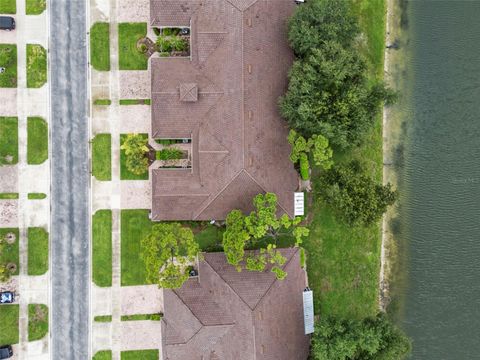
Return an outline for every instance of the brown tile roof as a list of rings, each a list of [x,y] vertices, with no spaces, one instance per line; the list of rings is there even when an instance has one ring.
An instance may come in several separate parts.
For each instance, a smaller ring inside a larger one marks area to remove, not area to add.
[[[262,273],[245,271],[238,273],[232,266],[227,264],[223,253],[207,253],[199,265],[199,277],[189,279],[180,290],[164,290],[164,313],[162,333],[164,342],[163,353],[163,360],[231,360],[307,360],[309,349],[309,337],[304,335],[302,292],[306,285],[306,276],[299,263],[299,253],[297,249],[281,249],[282,254],[289,259],[283,268],[289,274],[284,281],[276,280],[274,275],[268,271]]]
[[[192,168],[187,170],[155,169],[152,175],[152,216],[154,220],[197,220],[224,219],[230,210],[236,208],[248,212],[251,208],[251,200],[257,193],[276,192],[281,211],[293,216],[294,191],[298,188],[298,176],[288,158],[291,149],[286,140],[288,129],[278,112],[278,99],[285,91],[287,84],[287,73],[294,57],[286,41],[286,20],[294,8],[294,1],[288,0],[151,0],[151,20],[157,26],[167,26],[175,24],[191,25],[191,58],[155,58],[151,60],[152,74],[152,138],[192,138]]]

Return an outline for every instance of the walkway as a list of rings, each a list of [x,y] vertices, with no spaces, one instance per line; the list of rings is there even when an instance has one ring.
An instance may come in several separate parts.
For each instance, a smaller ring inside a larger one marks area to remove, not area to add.
[[[52,268],[52,359],[82,360],[89,359],[89,215],[88,138],[87,97],[86,2],[82,0],[50,0],[50,59],[51,81],[52,195],[52,228],[51,232]]]

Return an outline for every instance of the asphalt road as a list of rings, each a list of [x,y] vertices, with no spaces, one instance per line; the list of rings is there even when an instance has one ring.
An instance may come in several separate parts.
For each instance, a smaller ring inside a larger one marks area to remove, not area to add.
[[[52,322],[51,326],[52,348],[52,360],[84,360],[89,358],[89,235],[89,201],[87,87],[86,12],[87,0],[50,0],[50,72],[51,100],[52,192],[51,196],[52,210],[51,236],[52,288]]]

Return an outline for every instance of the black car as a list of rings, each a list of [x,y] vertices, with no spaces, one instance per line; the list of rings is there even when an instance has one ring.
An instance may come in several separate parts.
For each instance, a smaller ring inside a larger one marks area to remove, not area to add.
[[[13,302],[15,301],[15,294],[12,292],[9,291],[5,292],[0,292],[0,304],[14,303]]]
[[[11,346],[9,345],[5,345],[7,346],[1,346],[0,349],[0,359],[7,359],[12,357],[13,355],[13,350]]]
[[[0,16],[0,30],[6,30],[10,31],[15,29],[15,21],[13,17],[7,16]]]

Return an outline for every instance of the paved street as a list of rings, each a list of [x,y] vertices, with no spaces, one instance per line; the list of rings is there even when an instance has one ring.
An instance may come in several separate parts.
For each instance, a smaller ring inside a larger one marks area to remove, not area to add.
[[[88,146],[87,95],[86,10],[87,2],[83,0],[50,0],[50,45],[52,150],[52,225],[51,229],[52,267],[52,359],[84,360],[89,358],[89,336],[88,332],[89,302],[89,226],[88,215],[89,199]]]

